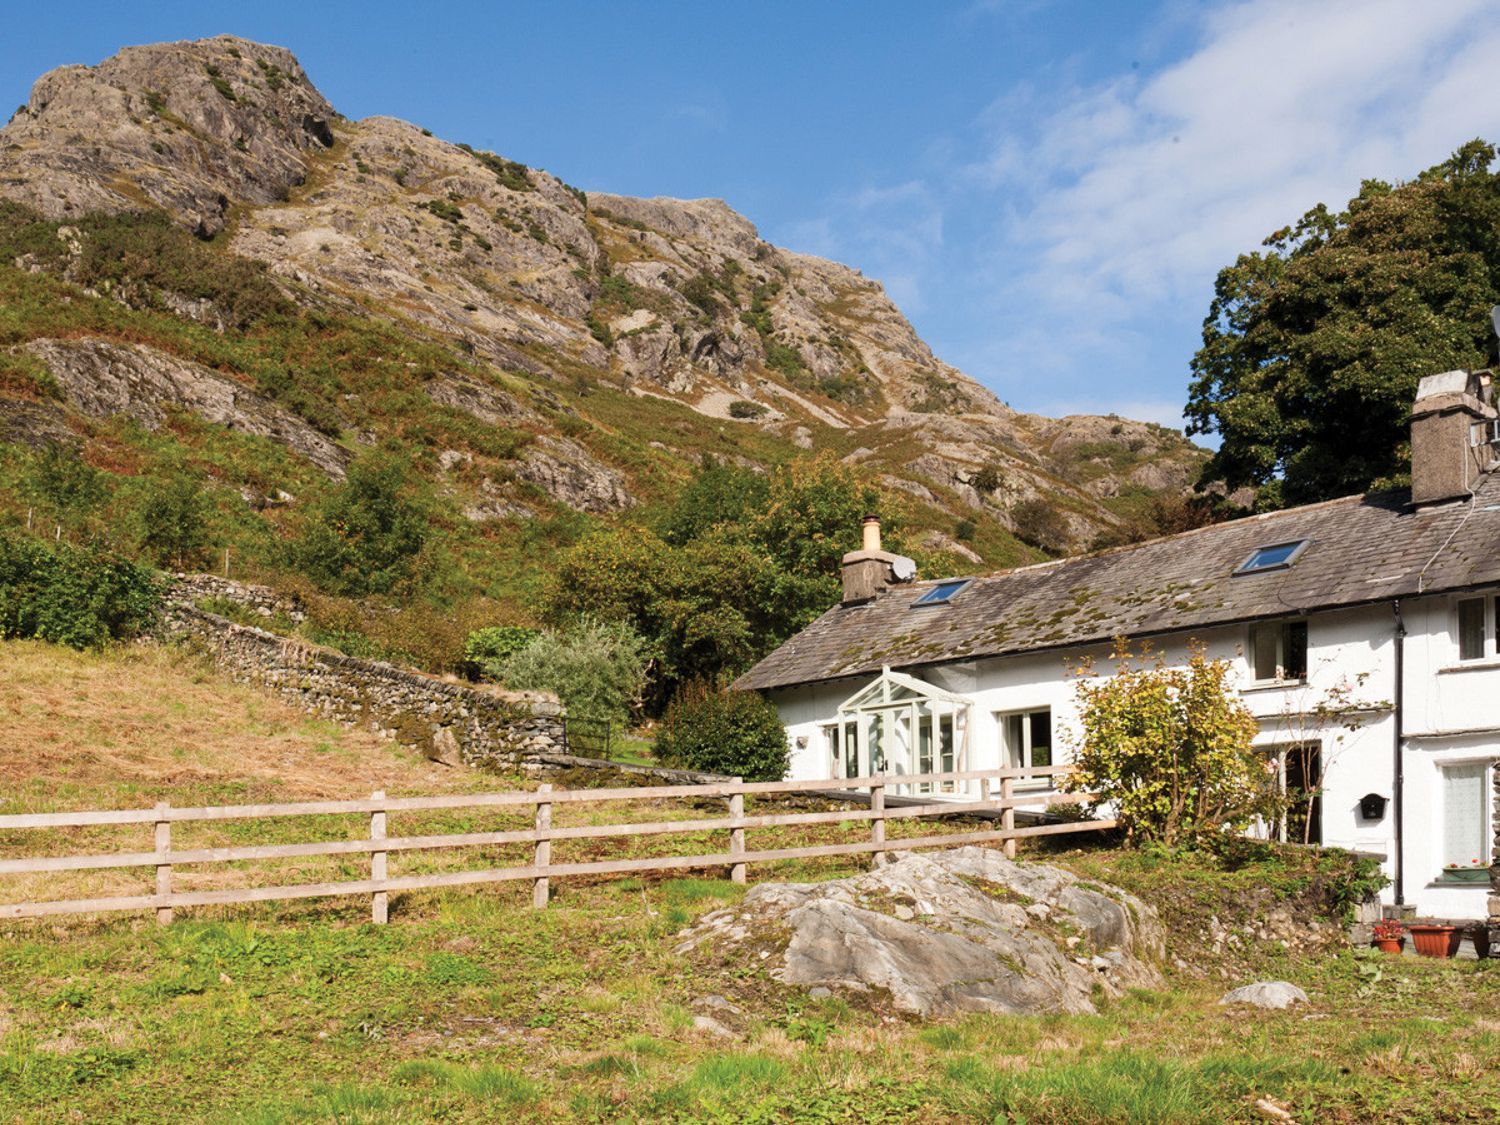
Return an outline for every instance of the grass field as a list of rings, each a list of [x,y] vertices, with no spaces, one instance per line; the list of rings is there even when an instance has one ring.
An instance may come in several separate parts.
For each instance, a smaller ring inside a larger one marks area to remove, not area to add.
[[[1151,857],[1099,848],[1040,856],[1119,883],[1158,903],[1175,926],[1164,988],[1136,992],[1090,1016],[978,1017],[925,1025],[835,997],[813,1000],[778,985],[759,968],[678,957],[675,935],[698,914],[735,900],[743,890],[717,878],[558,884],[548,911],[529,911],[529,886],[395,897],[390,926],[369,926],[365,899],[186,911],[165,930],[141,915],[0,924],[0,1120],[453,1122],[502,1120],[857,1121],[1265,1121],[1262,1098],[1302,1121],[1494,1121],[1500,1114],[1500,975],[1490,962],[1442,962],[1350,952],[1300,956],[1248,936],[1231,959],[1207,954],[1198,927],[1211,914],[1249,936],[1257,910],[1308,885],[1308,870],[1285,858],[1258,859],[1218,873],[1199,857]],[[149,649],[86,656],[26,643],[0,647],[0,811],[55,809],[360,795],[377,786],[406,793],[513,787],[525,782],[441,769],[356,733],[310,721],[171,654]],[[1228,985],[1275,976],[1301,984],[1313,1004],[1281,1013],[1219,1007]],[[854,868],[828,863],[751,870],[751,878],[825,878]],[[72,847],[76,839],[35,841],[0,835],[0,854]],[[693,1027],[698,1013],[717,1018],[734,1037]],[[24,897],[0,878],[0,901]],[[45,897],[73,893],[60,879]]]

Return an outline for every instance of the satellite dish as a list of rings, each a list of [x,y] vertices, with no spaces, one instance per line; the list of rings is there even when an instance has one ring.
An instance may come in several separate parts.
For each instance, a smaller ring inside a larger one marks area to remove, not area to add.
[[[912,581],[916,576],[917,570],[915,561],[906,556],[898,556],[891,560],[891,566],[893,574],[896,580],[902,582]]]

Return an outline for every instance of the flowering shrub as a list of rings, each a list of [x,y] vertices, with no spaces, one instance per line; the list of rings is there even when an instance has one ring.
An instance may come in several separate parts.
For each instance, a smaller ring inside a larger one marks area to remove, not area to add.
[[[1275,799],[1268,786],[1263,764],[1250,747],[1258,725],[1246,707],[1224,684],[1230,668],[1225,661],[1208,661],[1201,645],[1192,644],[1186,668],[1137,664],[1122,641],[1114,653],[1120,669],[1113,676],[1077,685],[1083,739],[1076,745],[1075,770],[1064,782],[1066,789],[1099,793],[1097,804],[1110,804],[1131,841],[1155,841],[1170,847],[1194,843],[1244,828]]]

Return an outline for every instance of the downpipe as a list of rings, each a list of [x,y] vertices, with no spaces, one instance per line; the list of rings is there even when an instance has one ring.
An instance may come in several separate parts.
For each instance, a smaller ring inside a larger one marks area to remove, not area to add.
[[[1394,880],[1394,901],[1398,907],[1404,905],[1404,757],[1403,753],[1404,731],[1404,643],[1407,635],[1400,598],[1393,600],[1392,606],[1395,624],[1394,637],[1394,676],[1395,682],[1393,706],[1394,730],[1394,757],[1392,805],[1395,831]]]

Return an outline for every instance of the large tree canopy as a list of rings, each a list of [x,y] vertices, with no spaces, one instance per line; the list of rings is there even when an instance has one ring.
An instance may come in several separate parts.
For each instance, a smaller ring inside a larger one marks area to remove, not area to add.
[[[1321,205],[1265,240],[1265,250],[1244,255],[1218,275],[1213,301],[1192,366],[1188,433],[1220,433],[1223,445],[1206,467],[1204,479],[1259,487],[1262,508],[1315,501],[1403,482],[1409,470],[1408,415],[1421,376],[1486,363],[1490,347],[1489,307],[1500,302],[1500,176],[1492,171],[1496,147],[1478,139],[1465,144],[1447,161],[1398,186],[1370,180],[1338,215]]]

